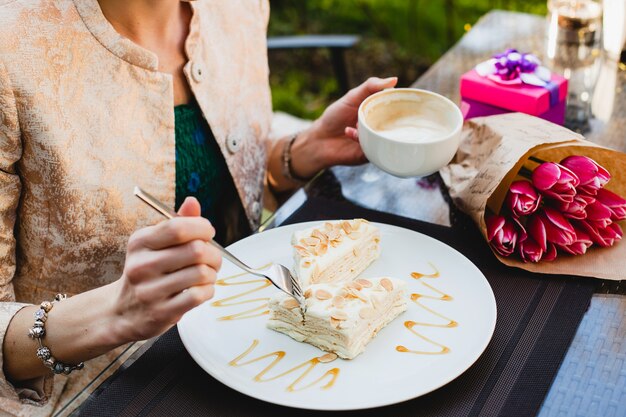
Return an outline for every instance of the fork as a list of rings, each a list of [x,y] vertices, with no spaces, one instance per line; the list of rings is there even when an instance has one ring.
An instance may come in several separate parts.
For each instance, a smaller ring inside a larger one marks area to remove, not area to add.
[[[291,273],[289,269],[281,264],[273,263],[267,267],[262,269],[253,269],[240,260],[214,240],[207,242],[219,250],[220,250],[223,256],[238,267],[250,274],[264,278],[268,280],[277,288],[295,299],[304,313],[305,305],[303,293],[298,281]],[[153,196],[136,186],[133,194],[165,217],[171,219],[179,215],[169,208]]]

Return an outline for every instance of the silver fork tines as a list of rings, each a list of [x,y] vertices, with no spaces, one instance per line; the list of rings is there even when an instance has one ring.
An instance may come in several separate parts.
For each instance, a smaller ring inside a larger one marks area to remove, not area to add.
[[[208,242],[222,252],[223,256],[231,262],[248,273],[268,279],[274,286],[297,300],[303,312],[305,311],[305,305],[303,293],[298,281],[285,266],[275,263],[264,269],[260,270],[251,268],[241,261],[215,241],[212,240]],[[140,188],[135,186],[134,193],[137,197],[164,216],[170,219],[178,216],[178,214],[169,208],[154,197]]]

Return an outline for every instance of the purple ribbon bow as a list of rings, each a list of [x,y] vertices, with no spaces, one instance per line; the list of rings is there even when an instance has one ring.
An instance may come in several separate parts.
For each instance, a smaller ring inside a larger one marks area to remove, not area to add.
[[[524,84],[542,87],[549,90],[551,106],[556,105],[559,101],[559,95],[558,86],[551,82],[551,73],[549,69],[541,65],[541,61],[533,54],[527,53],[521,53],[514,49],[507,49],[505,52],[495,55],[490,59],[479,64],[475,68],[476,72],[481,76],[486,77],[499,84],[506,85],[519,85]]]
[[[527,53],[520,53],[515,49],[508,49],[504,52],[493,56],[494,64],[496,68],[496,75],[500,77],[503,80],[509,81],[516,78],[519,78],[521,73],[534,73],[540,62],[535,55]]]

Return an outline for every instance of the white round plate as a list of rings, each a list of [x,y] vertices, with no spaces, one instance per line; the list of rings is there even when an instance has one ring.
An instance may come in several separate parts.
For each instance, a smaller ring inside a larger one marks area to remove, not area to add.
[[[225,260],[219,279],[214,299],[188,312],[177,325],[184,345],[195,361],[208,373],[226,385],[244,394],[269,402],[292,407],[321,410],[340,410],[361,409],[388,405],[417,397],[439,388],[462,374],[478,359],[492,337],[496,320],[496,307],[494,295],[484,276],[475,265],[454,249],[432,238],[410,230],[384,224],[376,224],[381,230],[381,256],[360,276],[365,277],[390,276],[408,281],[408,309],[382,330],[369,344],[364,353],[352,360],[337,359],[329,363],[318,363],[313,359],[325,353],[310,345],[298,342],[285,335],[266,328],[267,314],[267,298],[278,290],[255,277],[248,275],[226,278],[241,272]],[[230,246],[229,250],[253,267],[260,267],[270,262],[278,262],[290,267],[292,263],[291,235],[294,231],[310,227],[321,222],[309,222],[281,227],[248,237]],[[412,271],[428,275],[418,279],[411,276]],[[438,277],[430,277],[436,271],[440,272]]]

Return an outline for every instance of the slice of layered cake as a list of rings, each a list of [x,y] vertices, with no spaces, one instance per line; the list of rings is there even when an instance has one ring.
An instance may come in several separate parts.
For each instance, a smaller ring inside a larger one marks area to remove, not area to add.
[[[346,281],[352,280],[367,268],[380,254],[380,233],[377,227],[362,219],[327,222],[318,226],[296,232],[292,235],[292,245],[294,249],[294,271],[300,282],[301,287],[305,288],[311,284]]]
[[[407,308],[405,293],[405,281],[384,277],[382,278],[362,279],[341,283],[331,283],[313,284],[305,290],[306,308],[304,316],[296,300],[281,292],[269,300],[270,316],[267,326],[271,329],[281,332],[300,342],[308,343],[328,352],[333,352],[343,359],[352,359],[364,351],[366,345],[374,338],[378,331],[384,327]]]

